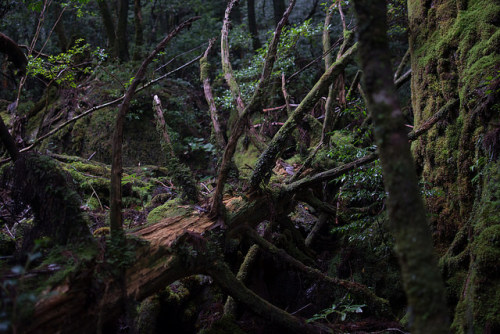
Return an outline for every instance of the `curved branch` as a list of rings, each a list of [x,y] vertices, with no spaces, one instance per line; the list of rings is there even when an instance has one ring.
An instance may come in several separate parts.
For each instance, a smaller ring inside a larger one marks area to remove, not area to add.
[[[259,315],[271,320],[272,322],[284,327],[294,333],[301,334],[306,333],[315,334],[321,332],[313,326],[307,324],[302,320],[282,310],[263,299],[249,289],[245,287],[243,283],[237,279],[228,267],[223,261],[215,261],[212,266],[207,267],[207,272],[219,285],[221,289],[231,295],[234,299],[243,304]]]
[[[23,73],[25,72],[28,61],[26,57],[21,49],[17,43],[4,34],[0,32],[0,52],[5,53],[10,61]]]

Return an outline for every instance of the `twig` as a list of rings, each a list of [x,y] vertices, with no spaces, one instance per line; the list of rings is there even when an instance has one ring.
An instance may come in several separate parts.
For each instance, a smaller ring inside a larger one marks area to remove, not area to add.
[[[406,64],[410,58],[410,49],[408,49],[402,59],[394,75],[394,81],[398,81],[397,80],[400,76]]]
[[[201,48],[202,46],[206,44],[207,43],[203,43],[198,46],[190,50],[184,52],[173,57],[166,63],[154,70],[154,72],[156,72],[162,69],[167,66],[171,63],[176,59],[184,55],[192,52],[196,50]]]
[[[267,112],[279,110],[286,108],[286,105],[280,105],[282,106],[274,107],[270,108],[262,109],[263,112]],[[292,107],[296,107],[299,105],[297,104],[289,104],[291,108]]]
[[[333,44],[329,50],[316,58],[294,73],[287,79],[287,84],[291,82],[294,78],[307,69],[325,57],[325,56],[333,51],[335,47],[339,46],[342,41],[343,41],[343,37],[341,37]]]
[[[15,237],[10,230],[7,224],[4,224],[6,231],[9,236],[12,240],[13,240],[17,239]]]
[[[89,182],[89,185],[91,188],[93,192],[92,195],[96,195],[95,196],[98,201],[102,211],[103,209],[104,211],[104,208],[97,193],[92,185]]]

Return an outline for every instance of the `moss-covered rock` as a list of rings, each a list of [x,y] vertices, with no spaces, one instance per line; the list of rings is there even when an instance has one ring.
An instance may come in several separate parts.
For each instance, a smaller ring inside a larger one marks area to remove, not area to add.
[[[136,333],[141,334],[152,334],[157,333],[157,318],[160,312],[160,303],[157,295],[148,297],[148,298],[141,302],[136,311],[137,315],[134,322]]]

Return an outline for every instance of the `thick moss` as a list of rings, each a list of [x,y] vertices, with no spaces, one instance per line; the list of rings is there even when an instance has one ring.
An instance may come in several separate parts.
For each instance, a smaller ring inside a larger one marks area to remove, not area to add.
[[[157,333],[157,318],[160,312],[160,303],[158,298],[156,295],[148,298],[141,302],[136,311],[137,315],[134,322],[135,328],[136,333],[141,334],[152,334]]]
[[[473,0],[466,2],[459,2],[444,0],[425,2],[409,0],[408,4],[410,27],[414,32],[410,38],[412,57],[412,97],[415,121],[417,127],[430,117],[450,99],[459,99],[460,105],[450,112],[448,117],[437,125],[413,144],[412,150],[422,170],[422,177],[436,187],[440,187],[445,195],[443,200],[437,202],[431,198],[428,202],[434,229],[441,234],[435,236],[440,248],[445,248],[453,239],[455,232],[467,222],[474,202],[473,174],[470,170],[481,156],[478,145],[487,128],[478,121],[476,108],[483,103],[486,80],[488,76],[496,77],[497,65],[500,61],[500,33],[498,27],[500,16],[500,4],[487,0]],[[491,118],[483,117],[482,122],[494,122]]]
[[[457,333],[471,333],[496,332],[500,331],[500,265],[498,261],[500,254],[500,187],[500,165],[497,161],[484,168],[483,193],[476,203],[472,219],[474,230],[473,241],[470,245],[470,262],[468,276],[465,281],[461,298],[457,306],[453,328]],[[458,272],[455,276],[461,274]]]
[[[177,198],[168,201],[162,205],[157,207],[150,212],[147,218],[147,222],[151,224],[156,223],[160,221],[165,218],[187,215],[191,210],[188,206],[182,205],[181,200]]]
[[[251,174],[257,160],[260,155],[259,151],[257,149],[253,144],[249,144],[245,150],[243,143],[242,143],[244,139],[240,139],[234,155],[234,162],[239,172],[239,176],[245,178],[249,178]]]

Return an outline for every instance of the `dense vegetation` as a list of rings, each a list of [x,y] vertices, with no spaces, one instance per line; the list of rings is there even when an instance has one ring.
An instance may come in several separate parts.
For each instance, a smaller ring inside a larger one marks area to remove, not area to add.
[[[6,0],[0,3],[0,169],[0,332],[257,333],[387,333],[494,333],[500,331],[500,214],[500,107],[499,103],[500,61],[500,5],[490,0],[385,1],[254,0],[240,1],[116,0]]]

